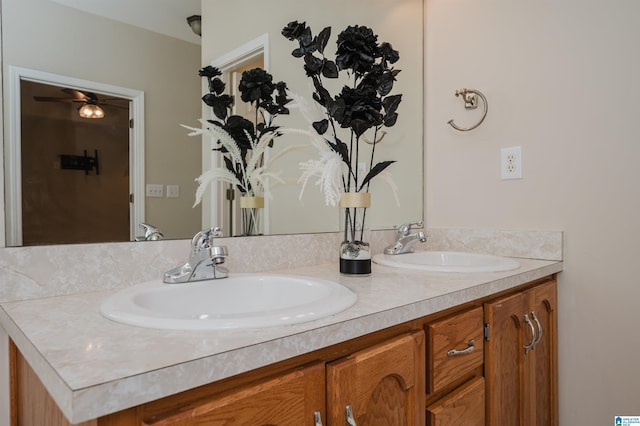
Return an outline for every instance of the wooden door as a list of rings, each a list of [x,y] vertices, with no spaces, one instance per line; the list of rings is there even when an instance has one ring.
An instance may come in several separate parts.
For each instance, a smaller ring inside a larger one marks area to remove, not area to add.
[[[524,322],[524,316],[528,308],[527,297],[524,293],[518,293],[493,302],[485,304],[485,321],[489,328],[488,339],[485,343],[485,366],[487,421],[487,426],[517,426],[525,424],[525,413],[529,410],[528,389],[528,358],[525,353],[524,347],[533,337],[530,331],[523,328],[530,326]]]
[[[425,422],[424,398],[425,394],[425,341],[423,332],[419,331],[409,335],[400,336],[327,365],[327,426],[358,425],[356,426],[423,426]]]
[[[530,424],[537,426],[557,426],[558,422],[557,399],[557,289],[556,282],[554,281],[533,288],[529,294],[529,309],[533,317],[537,320],[536,325],[539,329],[536,344],[531,352],[531,405],[532,411],[530,415],[531,420]]]
[[[197,425],[220,426],[315,426],[315,412],[319,413],[324,419],[325,395],[325,385],[324,364],[319,363],[312,366],[287,373],[219,395],[213,395],[207,399],[181,407],[174,411],[149,417],[144,420],[142,425],[151,426],[192,426]]]
[[[483,377],[476,377],[458,388],[440,400],[431,405],[427,408],[428,420],[428,426],[485,426],[485,381]]]
[[[86,93],[58,86],[28,81],[23,79],[20,83],[21,97],[21,199],[22,245],[65,244],[130,241],[130,121],[128,100],[91,92],[101,99],[109,98],[108,105],[104,105],[105,117],[101,119],[80,118],[76,109],[81,105],[77,102],[36,102],[33,96],[60,99],[76,99]]]

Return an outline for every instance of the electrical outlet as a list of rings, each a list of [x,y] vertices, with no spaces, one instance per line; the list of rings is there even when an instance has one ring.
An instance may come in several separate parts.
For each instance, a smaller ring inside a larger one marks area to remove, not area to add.
[[[155,197],[160,198],[164,197],[164,186],[161,184],[146,184],[146,197]]]
[[[167,198],[179,198],[179,185],[167,185]]]
[[[522,179],[522,158],[521,147],[511,147],[501,149],[501,180],[516,179]]]

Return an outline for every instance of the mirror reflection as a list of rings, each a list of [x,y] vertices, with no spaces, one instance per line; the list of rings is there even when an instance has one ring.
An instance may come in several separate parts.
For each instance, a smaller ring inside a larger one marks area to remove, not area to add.
[[[21,103],[21,196],[22,245],[99,242],[107,239],[113,241],[130,241],[129,204],[129,102],[125,99],[99,96],[92,92],[84,92],[23,80],[20,85]],[[55,211],[61,214],[50,215]]]
[[[19,91],[12,90],[11,66],[143,93],[143,118],[128,131],[144,140],[139,155],[129,146],[130,172],[110,161],[101,163],[101,176],[106,177],[107,171],[117,173],[121,181],[128,176],[129,192],[141,206],[137,213],[128,205],[128,236],[131,240],[145,232],[136,225],[144,221],[158,227],[166,238],[189,238],[206,226],[224,224],[234,213],[223,188],[219,188],[202,206],[193,207],[197,183],[193,180],[214,161],[210,141],[189,137],[180,124],[198,125],[198,118],[208,114],[200,99],[205,90],[196,72],[205,64],[229,65],[229,58],[256,40],[263,40],[264,67],[278,80],[286,81],[290,89],[310,100],[311,90],[299,62],[290,56],[292,45],[279,34],[283,26],[293,20],[305,20],[316,28],[331,26],[335,35],[347,26],[356,24],[371,26],[382,39],[390,41],[401,54],[397,90],[404,97],[398,122],[381,147],[380,158],[399,161],[392,173],[398,188],[399,208],[388,188],[374,188],[371,227],[378,230],[422,215],[422,1],[406,0],[391,3],[386,0],[359,0],[346,3],[337,1],[317,2],[278,0],[278,6],[249,0],[220,3],[204,2],[200,11],[200,2],[182,0],[109,2],[124,11],[122,18],[112,14],[101,16],[66,5],[73,0],[2,0],[3,62],[5,125],[5,174],[16,168],[9,144],[21,123],[10,118]],[[271,198],[265,200],[265,232],[271,234],[337,231],[337,209],[325,206],[322,194],[311,185],[300,198],[298,163],[309,159],[310,151],[297,150],[279,159],[286,183],[273,189]],[[36,148],[35,162],[41,166],[75,174],[83,181],[94,177],[83,172],[61,168],[61,155],[84,157],[85,146],[80,142],[55,150]],[[186,17],[202,13],[202,38],[195,35],[187,24]],[[174,26],[169,36],[148,22],[152,18],[164,18],[164,22]],[[295,112],[281,126],[301,128],[309,125]],[[29,21],[48,37],[25,33],[21,23]],[[87,157],[102,157],[103,149],[87,147]],[[147,185],[163,189],[161,197],[148,196]],[[309,142],[293,137],[282,146]],[[83,88],[57,86],[58,96],[64,96],[63,90]],[[56,114],[78,115],[77,104],[74,109]],[[107,235],[98,240],[115,241],[121,238]],[[233,66],[243,65],[245,58],[236,59]],[[5,206],[6,217],[11,215],[8,201]],[[135,22],[136,9],[143,19]],[[172,190],[175,197],[168,197],[168,184]],[[13,189],[6,187],[5,200]],[[7,241],[12,232],[7,228]],[[28,191],[49,191],[35,188]]]

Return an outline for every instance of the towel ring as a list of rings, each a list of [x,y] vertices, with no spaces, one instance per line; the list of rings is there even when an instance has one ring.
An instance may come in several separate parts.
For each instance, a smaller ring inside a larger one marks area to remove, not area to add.
[[[467,128],[460,127],[455,124],[453,119],[449,120],[448,123],[450,125],[455,129],[459,131],[469,131],[474,129],[480,125],[484,120],[487,114],[488,110],[488,104],[485,96],[479,91],[472,89],[464,89],[456,90],[455,95],[457,97],[461,95],[465,103],[465,109],[476,109],[478,105],[478,96],[482,99],[484,108],[483,114],[479,122],[472,126]]]

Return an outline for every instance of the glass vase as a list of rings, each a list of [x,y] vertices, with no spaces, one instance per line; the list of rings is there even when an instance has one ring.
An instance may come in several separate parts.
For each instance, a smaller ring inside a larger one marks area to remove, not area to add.
[[[254,236],[263,234],[264,199],[264,197],[258,196],[246,196],[244,195],[240,197],[241,232],[241,236]]]
[[[342,194],[339,205],[340,209],[340,229],[342,237],[342,241],[340,249],[340,273],[347,275],[369,275],[371,272],[371,253],[368,233],[365,224],[367,210],[370,206],[370,194],[366,192],[351,192]]]

